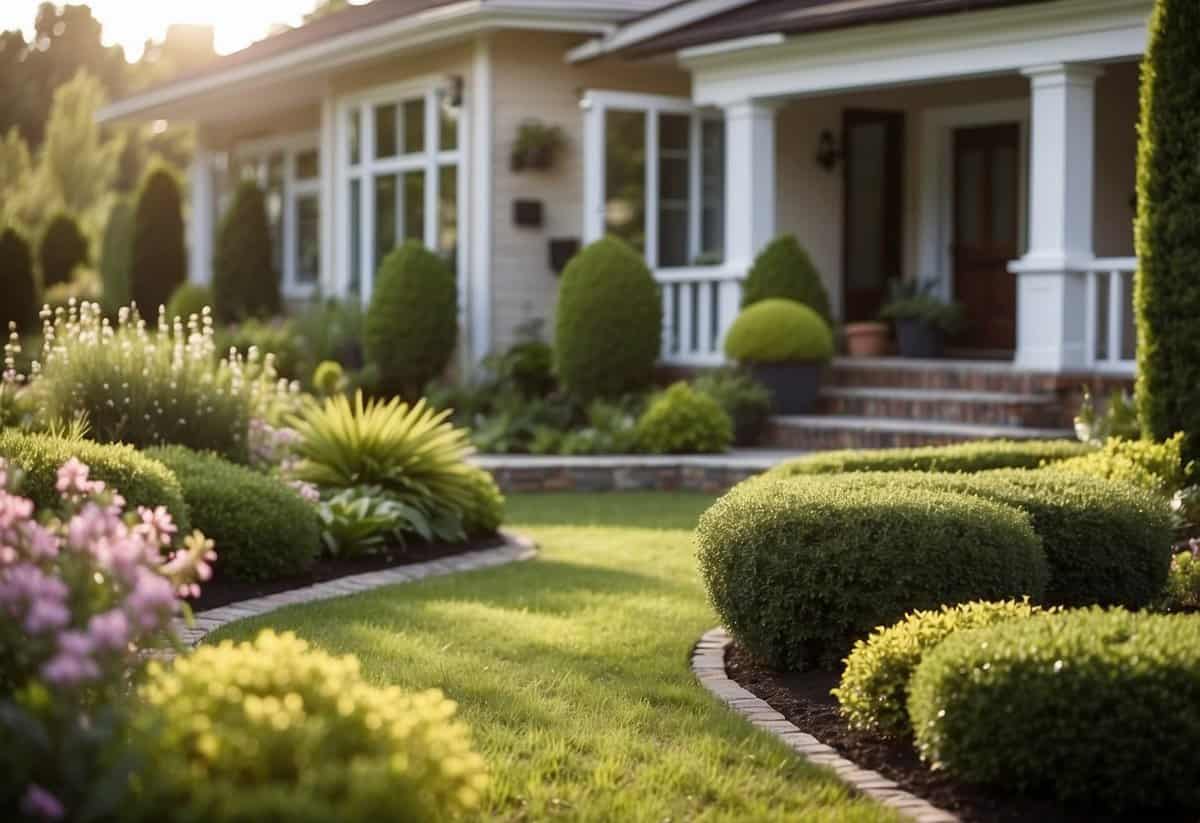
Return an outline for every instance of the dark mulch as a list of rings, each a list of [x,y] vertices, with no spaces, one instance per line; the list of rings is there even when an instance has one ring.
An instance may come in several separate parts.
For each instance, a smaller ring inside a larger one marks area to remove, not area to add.
[[[1025,823],[1032,821],[1051,823],[1080,823],[1115,819],[1095,812],[1064,809],[1052,801],[1023,797],[959,783],[944,773],[932,771],[921,762],[910,741],[890,741],[850,729],[839,715],[836,700],[829,693],[839,680],[840,672],[781,673],[764,666],[739,647],[732,645],[727,649],[726,666],[728,676],[782,714],[796,726],[862,767],[879,773],[916,795],[970,823]],[[1156,811],[1152,817],[1130,816],[1126,820],[1182,821],[1196,818],[1164,815]]]
[[[308,573],[268,581],[252,582],[222,578],[218,570],[213,579],[201,585],[201,597],[188,603],[194,612],[209,610],[244,600],[283,592],[347,576],[419,563],[501,545],[504,541],[498,535],[466,543],[415,543],[402,547],[395,547],[380,553],[354,558],[320,558]]]

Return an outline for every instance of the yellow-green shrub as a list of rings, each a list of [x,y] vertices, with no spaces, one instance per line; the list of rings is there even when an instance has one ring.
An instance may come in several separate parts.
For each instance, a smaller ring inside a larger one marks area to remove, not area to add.
[[[824,362],[832,357],[834,350],[832,333],[829,327],[816,311],[794,300],[771,298],[750,305],[737,316],[726,335],[724,349],[728,358],[745,363],[768,363],[802,361]]]
[[[795,459],[781,464],[768,473],[772,476],[815,475],[870,471],[932,471],[966,473],[1005,468],[1036,468],[1042,465],[1088,454],[1095,450],[1091,446],[1074,441],[1022,441],[992,440],[941,446],[871,450],[846,450],[822,452]]]
[[[1061,471],[1085,474],[1125,482],[1168,497],[1187,485],[1188,468],[1183,461],[1184,434],[1178,433],[1164,442],[1110,438],[1099,451],[1058,463],[1055,467]]]
[[[723,408],[711,397],[695,390],[685,382],[678,382],[654,398],[637,422],[637,439],[642,451],[659,454],[679,454],[725,452],[733,441],[732,421]]]

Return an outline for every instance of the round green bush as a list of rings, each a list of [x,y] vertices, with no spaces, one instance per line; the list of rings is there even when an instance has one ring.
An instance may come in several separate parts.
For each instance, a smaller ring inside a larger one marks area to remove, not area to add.
[[[227,578],[252,581],[273,579],[298,574],[310,568],[321,548],[321,528],[315,509],[294,490],[275,478],[229,462],[211,453],[196,452],[183,447],[150,448],[146,453],[171,469],[180,480],[194,526],[215,542],[218,554],[217,573]]]
[[[253,180],[243,180],[236,190],[232,204],[224,216],[219,227],[213,274],[213,294],[216,317],[221,323],[233,323],[253,317],[268,317],[279,313],[282,305],[278,272],[274,268],[270,227],[263,192]]]
[[[678,382],[653,398],[637,422],[636,430],[637,442],[643,451],[656,454],[720,453],[728,449],[733,439],[733,426],[729,416],[716,400],[694,389],[685,382]]]
[[[420,395],[427,383],[443,373],[456,350],[458,331],[456,284],[454,273],[443,259],[415,241],[410,241],[386,256],[380,267],[365,322],[364,342],[368,360],[376,366],[384,387],[411,399]]]
[[[4,296],[0,310],[0,332],[7,336],[9,323],[15,323],[19,331],[28,331],[36,326],[39,311],[36,284],[31,253],[28,243],[14,230],[9,228],[0,233],[0,295]]]
[[[132,263],[132,246],[135,210],[133,202],[128,197],[122,197],[115,202],[110,210],[102,241],[100,267],[104,308],[115,313],[120,307],[128,305],[131,300],[130,283],[130,274]]]
[[[774,238],[758,255],[743,284],[742,307],[745,308],[764,300],[779,298],[800,302],[817,312],[827,324],[833,324],[829,298],[824,284],[809,255],[792,233]]]
[[[468,729],[454,718],[457,707],[437,690],[415,693],[368,684],[355,657],[336,657],[313,648],[293,634],[263,631],[252,643],[209,645],[176,659],[169,669],[153,663],[148,681],[142,686],[133,737],[134,747],[153,768],[138,781],[123,816],[138,821],[214,822],[295,821],[299,823],[456,820],[478,807],[487,780],[484,760],[473,750]]]
[[[148,172],[141,185],[135,207],[130,269],[130,295],[147,318],[156,317],[159,306],[165,306],[174,290],[187,280],[187,260],[180,188],[180,184],[172,172],[161,166]]]
[[[49,221],[38,248],[38,258],[42,276],[42,287],[44,291],[57,284],[69,282],[76,267],[86,264],[89,260],[88,243],[77,222],[72,216],[64,213],[58,213]]]
[[[883,488],[861,486],[855,476],[753,480],[734,488],[702,515],[697,532],[700,569],[712,603],[724,624],[744,648],[778,669],[831,666],[873,629],[896,621],[911,611],[970,601],[1042,596],[1047,578],[1046,559],[1039,540],[1022,511],[974,496],[902,486]]]
[[[989,626],[1005,621],[1028,618],[1041,610],[1027,601],[1011,601],[975,602],[953,606],[945,606],[935,611],[915,611],[894,625],[874,630],[867,639],[857,641],[848,658],[838,687],[831,692],[838,700],[842,715],[851,726],[891,737],[903,737],[911,731],[907,710],[909,680],[925,655],[954,632]]]
[[[829,326],[815,311],[796,301],[778,298],[773,298],[758,302],[742,311],[735,320],[727,333],[724,345],[726,355],[733,360],[745,363],[767,363],[805,361],[827,362],[834,353],[833,337]]]
[[[503,522],[505,513],[505,499],[492,475],[482,468],[468,467],[465,480],[469,487],[469,498],[462,506],[462,518],[464,530],[468,536],[482,536],[496,533]]]
[[[1092,805],[1106,814],[1135,809],[1172,808],[1200,809],[1200,665],[1200,620],[1188,615],[1158,615],[1092,610],[1047,615],[954,634],[926,655],[910,682],[909,712],[920,755],[930,763],[964,780],[997,785],[1008,791],[1048,792],[1063,802]]]
[[[658,288],[646,263],[630,246],[615,237],[606,237],[589,245],[570,261],[562,274],[556,313],[555,351],[557,372],[567,391],[583,400],[617,396],[644,388],[650,384],[661,347],[662,331],[662,309]]]
[[[1095,448],[1076,441],[1017,441],[995,440],[940,446],[870,450],[846,450],[822,452],[788,461],[770,470],[769,475],[777,477],[834,474],[846,472],[932,471],[969,473],[1002,468],[1033,468],[1091,453]]]
[[[128,511],[140,506],[151,508],[163,506],[170,512],[180,534],[188,534],[192,525],[180,482],[164,464],[130,446],[69,439],[42,434],[28,434],[13,430],[0,431],[0,456],[21,469],[24,475],[21,490],[22,495],[32,500],[39,510],[56,508],[61,498],[56,489],[57,470],[73,456],[89,467],[90,479],[103,481],[125,498]]]
[[[172,295],[167,306],[167,317],[172,318],[180,318],[185,322],[193,315],[202,315],[204,308],[213,306],[213,298],[211,290],[203,285],[191,283],[184,283],[178,287]]]
[[[346,382],[344,371],[340,363],[329,360],[320,362],[314,371],[312,378],[312,384],[316,392],[324,396],[331,396],[341,391]]]

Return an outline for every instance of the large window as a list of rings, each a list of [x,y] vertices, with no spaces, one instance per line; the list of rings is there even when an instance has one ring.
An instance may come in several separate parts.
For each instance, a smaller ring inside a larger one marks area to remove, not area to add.
[[[315,293],[320,275],[321,256],[320,237],[320,164],[317,134],[305,135],[251,142],[239,146],[235,153],[235,179],[252,179],[263,190],[270,229],[274,269],[280,274],[283,293],[291,298],[305,298]]]
[[[343,171],[340,184],[350,207],[342,211],[345,217],[347,288],[368,298],[378,266],[391,251],[408,240],[415,240],[443,254],[455,270],[458,264],[458,201],[459,125],[456,111],[441,104],[440,95],[432,88],[415,87],[383,89],[344,102],[340,119]]]
[[[608,92],[591,92],[586,96],[588,184],[585,191],[588,241],[607,233],[619,236],[645,254],[649,264],[656,269],[720,262],[724,252],[724,123],[720,115],[694,108],[688,100]]]

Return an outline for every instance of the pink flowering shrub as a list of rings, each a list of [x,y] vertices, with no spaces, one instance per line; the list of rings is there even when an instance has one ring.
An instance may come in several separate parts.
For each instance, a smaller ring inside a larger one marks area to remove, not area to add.
[[[181,598],[198,594],[198,582],[208,579],[215,556],[212,542],[198,532],[178,541],[173,520],[164,507],[127,512],[120,493],[89,477],[89,468],[73,457],[58,469],[56,488],[62,502],[56,510],[36,512],[34,503],[18,494],[20,472],[0,460],[0,740],[0,809],[18,808],[28,817],[54,819],[70,816],[72,808],[118,802],[115,794],[106,801],[102,795],[123,781],[105,778],[105,772],[129,767],[113,751],[120,727],[121,709],[147,650],[173,643],[169,624],[184,608]]]

